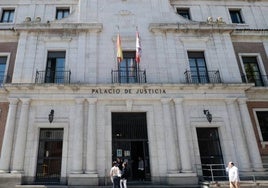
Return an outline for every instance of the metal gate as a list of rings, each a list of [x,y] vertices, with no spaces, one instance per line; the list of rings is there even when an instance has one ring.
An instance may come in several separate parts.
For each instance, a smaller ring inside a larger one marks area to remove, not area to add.
[[[35,180],[36,184],[60,184],[61,172],[62,151],[63,141],[63,129],[40,129],[39,145],[38,152],[37,166],[36,173],[36,178]]]
[[[150,180],[149,150],[148,143],[147,128],[146,113],[112,113],[112,144],[113,160],[119,158],[124,161],[128,161],[128,166],[130,170],[130,180],[138,180],[138,159],[140,156],[144,160],[145,174],[145,180]]]

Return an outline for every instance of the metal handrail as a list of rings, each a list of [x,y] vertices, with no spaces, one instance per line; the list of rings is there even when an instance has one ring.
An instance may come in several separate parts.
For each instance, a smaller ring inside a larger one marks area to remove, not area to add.
[[[71,71],[36,71],[35,83],[48,83],[65,84],[69,84],[71,79]]]
[[[146,77],[146,71],[144,70],[139,70],[133,69],[135,70],[112,70],[111,73],[112,83],[145,83],[147,82]]]
[[[218,70],[212,71],[195,71],[187,70],[183,73],[185,74],[186,83],[202,84],[209,83],[222,83],[219,71]]]
[[[268,75],[251,74],[246,74],[248,75],[242,74],[241,76],[243,84],[244,83],[254,83],[256,87],[268,86]]]
[[[228,174],[226,171],[226,164],[197,164],[196,167],[196,172],[200,179],[203,180],[212,182],[219,181],[228,181]],[[250,181],[255,182],[259,180],[268,180],[268,163],[262,163],[263,169],[261,172],[251,171],[253,172],[241,173],[239,175],[241,181]]]

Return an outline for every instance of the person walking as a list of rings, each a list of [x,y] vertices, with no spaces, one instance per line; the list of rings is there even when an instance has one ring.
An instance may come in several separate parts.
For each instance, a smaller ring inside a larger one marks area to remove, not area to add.
[[[144,166],[144,162],[142,158],[140,157],[137,159],[139,160],[138,163],[138,174],[139,180],[144,181],[145,177],[144,169],[145,171]]]
[[[129,176],[129,171],[127,165],[128,167],[127,162],[123,162],[122,167],[121,175],[120,184],[120,188],[127,188],[127,180]]]
[[[119,188],[120,186],[120,181],[121,173],[119,168],[118,165],[117,161],[114,161],[113,163],[113,167],[111,168],[110,173],[111,180],[113,184],[113,188]]]
[[[240,188],[240,181],[238,169],[234,164],[234,163],[230,161],[228,164],[227,169],[226,167],[226,171],[228,172],[230,187],[231,188]]]

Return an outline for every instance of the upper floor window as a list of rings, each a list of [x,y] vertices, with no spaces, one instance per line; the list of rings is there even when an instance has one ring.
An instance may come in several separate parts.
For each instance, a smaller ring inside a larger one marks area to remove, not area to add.
[[[7,60],[7,56],[0,56],[0,84],[5,83],[6,79],[6,68]]]
[[[256,111],[256,114],[258,122],[259,127],[258,128],[260,129],[258,129],[261,135],[261,141],[267,142],[268,140],[268,111]]]
[[[204,54],[203,52],[188,52],[188,56],[190,68],[191,79],[192,83],[209,83],[208,71],[207,70],[206,63],[205,59]]]
[[[65,75],[65,51],[59,51],[57,52],[48,52],[47,65],[45,75],[45,83],[65,83],[66,76]]]
[[[13,22],[14,18],[14,14],[15,10],[13,9],[5,9],[2,11],[1,22],[4,23],[8,23]]]
[[[239,10],[235,9],[237,10],[230,9],[229,11],[232,22],[233,23],[244,23],[243,18],[242,20],[241,10],[237,9]]]
[[[123,60],[119,65],[119,73],[120,83],[136,83],[137,81],[137,64],[135,60],[135,54],[137,54],[133,51],[134,52],[127,51],[129,52],[123,52]]]
[[[190,12],[189,8],[177,8],[177,13],[183,17],[190,20],[191,19]]]
[[[56,13],[56,19],[58,20],[62,19],[66,17],[70,14],[70,9],[68,8],[57,8]]]
[[[262,86],[264,85],[263,80],[259,67],[257,59],[257,57],[253,56],[254,57],[246,56],[242,57],[242,59],[245,73],[244,71],[245,76],[244,74],[243,77],[243,81],[250,83],[255,83],[255,86]]]

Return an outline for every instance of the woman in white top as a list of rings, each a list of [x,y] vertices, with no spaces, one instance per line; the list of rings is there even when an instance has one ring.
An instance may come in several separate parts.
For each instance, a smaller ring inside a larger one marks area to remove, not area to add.
[[[113,188],[120,188],[120,175],[121,177],[120,168],[119,170],[118,165],[116,161],[113,162],[113,167],[111,168],[110,173],[111,180],[113,184]]]

